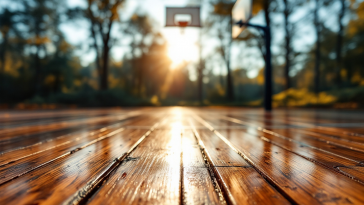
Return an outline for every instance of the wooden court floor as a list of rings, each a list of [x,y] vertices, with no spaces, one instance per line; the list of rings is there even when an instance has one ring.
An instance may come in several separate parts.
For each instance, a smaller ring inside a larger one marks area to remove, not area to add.
[[[271,114],[259,109],[227,108],[222,107],[214,108],[165,107],[157,108],[41,111],[0,111],[0,204],[167,204],[322,204],[364,204],[364,111],[309,110],[275,110]]]

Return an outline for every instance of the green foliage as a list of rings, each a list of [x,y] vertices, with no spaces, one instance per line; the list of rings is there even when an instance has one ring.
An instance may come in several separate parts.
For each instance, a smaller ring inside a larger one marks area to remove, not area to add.
[[[320,92],[322,93],[317,94],[310,92],[306,89],[299,89],[301,90],[291,88],[278,94],[274,95],[273,102],[273,106],[278,107],[294,107],[315,106],[327,106],[331,105],[338,100],[336,97],[325,92]]]

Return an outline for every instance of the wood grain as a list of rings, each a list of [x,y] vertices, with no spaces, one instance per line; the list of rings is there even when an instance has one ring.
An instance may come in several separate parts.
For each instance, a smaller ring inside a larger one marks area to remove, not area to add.
[[[125,130],[122,128],[115,128],[113,129],[107,130],[98,134],[91,135],[81,138],[76,138],[75,140],[66,142],[50,148],[46,150],[33,153],[31,153],[21,158],[14,159],[5,164],[0,167],[0,185],[8,181],[27,173],[32,171],[51,162],[60,157],[63,157],[72,154],[77,151],[91,145],[123,132]],[[133,130],[128,130],[123,134],[128,135]]]
[[[69,121],[62,121],[53,123],[36,125],[29,125],[8,129],[0,130],[0,139],[3,140],[8,140],[14,137],[15,136],[21,135],[25,133],[28,134],[32,134],[42,132],[46,132],[53,131],[59,129],[85,125],[90,125],[103,122],[106,123],[108,122],[121,120],[134,116],[138,115],[138,113],[131,113],[126,115],[118,116],[109,116],[97,117],[85,119],[81,119]]]
[[[318,162],[329,167],[334,168],[340,166],[355,166],[361,164],[360,154],[359,157],[353,157],[343,154],[343,150],[348,152],[347,148],[339,147],[341,146],[329,145],[321,141],[303,138],[299,138],[293,134],[285,132],[283,136],[273,131],[267,131],[251,130],[247,131],[241,130],[241,134],[247,135],[251,135],[260,139],[281,147],[287,150],[291,151],[300,155],[312,161]]]
[[[102,129],[109,126],[121,126],[129,129],[131,125],[137,127],[138,130],[142,126],[148,125],[151,123],[156,121],[156,117],[146,116],[139,116],[135,117],[127,118],[119,117],[120,120],[107,122],[96,123],[91,125],[85,126],[81,126],[70,128],[60,129],[55,131],[42,133],[38,133],[33,135],[21,135],[6,141],[0,141],[0,153],[4,154],[4,152],[14,151],[22,149],[31,149],[35,147],[32,145],[39,145],[52,144],[52,146],[59,143],[63,143],[65,138],[72,138],[78,135],[82,135],[94,129]],[[151,126],[146,126],[145,129],[150,129]]]
[[[264,180],[256,170],[252,167],[216,167],[216,173],[218,180],[222,180],[223,189],[229,197],[232,204],[291,204],[282,195]]]
[[[208,166],[205,161],[202,154],[201,150],[192,131],[190,130],[184,130],[182,137],[182,146],[183,168],[183,181],[182,194],[183,204],[226,204],[220,189],[216,183],[215,186],[211,175],[212,169],[207,167]]]
[[[327,141],[319,140],[311,135],[297,133],[297,129],[266,129],[255,128],[245,131],[257,137],[279,146],[287,150],[291,151],[300,155],[311,161],[319,163],[335,171],[338,171],[338,167],[350,167],[351,172],[350,174],[341,170],[339,172],[364,184],[361,173],[360,171],[355,171],[356,169],[360,169],[361,164],[363,163],[364,151],[359,149],[353,150],[352,147],[344,146],[351,142],[344,141],[343,145],[339,143],[329,143],[332,141]],[[323,135],[317,134],[321,137]],[[331,140],[331,138],[325,140]],[[238,121],[233,121],[238,123]],[[349,146],[353,144],[352,142]]]
[[[123,163],[107,181],[100,188],[93,198],[89,202],[89,204],[165,204],[167,205],[180,204],[181,198],[181,130],[166,130],[161,131],[157,130],[150,135],[146,140],[142,142],[134,152],[130,156],[130,160]]]
[[[240,159],[245,163],[239,163],[235,162],[235,158],[236,156],[231,154],[233,151],[237,154],[232,148],[228,149],[228,145],[225,143],[211,131],[194,130],[196,136],[200,142],[200,144],[204,149],[205,155],[211,164],[211,167],[217,179],[220,189],[222,190],[226,200],[230,204],[289,204],[291,203],[287,200],[276,190],[248,163],[240,157]],[[214,142],[225,149],[216,150],[216,148],[204,145],[209,144],[209,139],[214,138]],[[233,162],[235,163],[222,163],[225,164],[234,164],[235,166],[220,166],[222,158],[228,162]],[[216,156],[220,156],[222,155],[225,157],[219,157],[220,160],[215,160]],[[212,154],[218,150],[219,154]],[[230,158],[230,156],[234,156],[234,158]],[[236,166],[238,163],[240,166]]]
[[[114,159],[121,156],[130,149],[137,140],[142,136],[145,131],[136,131],[130,135],[119,134],[101,141],[72,154],[53,161],[46,166],[24,175],[0,186],[0,200],[1,204],[60,204],[76,193],[83,187],[99,175],[112,163]]]
[[[263,132],[258,132],[261,134],[265,136],[279,136],[276,138],[284,138],[288,140],[292,140],[294,142],[299,143],[303,145],[311,146],[320,150],[327,152],[327,155],[334,154],[357,162],[358,163],[364,162],[364,154],[363,150],[354,150],[340,144],[336,144],[324,142],[313,138],[306,135],[298,135],[295,133],[287,129],[288,130],[279,130],[273,129],[271,130],[267,130]]]
[[[225,200],[219,194],[217,189],[216,191],[214,185],[212,182],[209,172],[207,168],[193,167],[185,167],[183,170],[183,204],[191,205],[197,204],[195,205],[208,204],[224,204]]]
[[[338,173],[323,167],[279,147],[245,134],[240,131],[236,130],[234,131],[220,131],[222,136],[229,140],[242,154],[242,155],[272,183],[298,204],[325,204],[336,203],[343,204],[348,203],[359,204],[364,203],[364,197],[363,193],[364,187],[360,184]]]
[[[234,166],[250,166],[240,155],[233,150],[217,136],[210,133],[212,132],[208,130],[200,130],[199,133],[200,136],[202,141],[210,156],[208,157],[211,159],[211,163],[215,166],[227,166],[225,167]]]

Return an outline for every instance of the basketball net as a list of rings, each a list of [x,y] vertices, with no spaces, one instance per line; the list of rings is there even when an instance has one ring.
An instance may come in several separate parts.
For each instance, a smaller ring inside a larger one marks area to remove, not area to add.
[[[180,28],[181,33],[183,36],[185,28],[189,25],[190,22],[186,21],[178,21],[177,23]]]

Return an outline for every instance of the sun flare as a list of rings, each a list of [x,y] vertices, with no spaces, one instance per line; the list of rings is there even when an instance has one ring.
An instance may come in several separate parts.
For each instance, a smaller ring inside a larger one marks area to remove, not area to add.
[[[171,68],[173,69],[180,65],[181,63],[186,62],[197,61],[198,59],[198,47],[194,41],[183,35],[175,35],[172,37],[168,38],[169,43],[168,54],[169,58],[172,60],[172,64]]]

